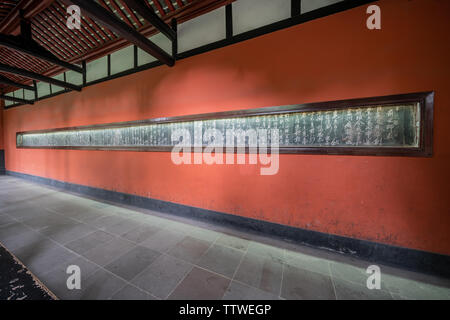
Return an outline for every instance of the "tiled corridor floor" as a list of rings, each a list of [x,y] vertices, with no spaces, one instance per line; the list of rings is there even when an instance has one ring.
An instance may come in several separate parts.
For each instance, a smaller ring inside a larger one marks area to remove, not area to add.
[[[368,275],[365,271],[370,263],[334,253],[296,245],[281,241],[142,209],[124,207],[102,202],[39,185],[9,176],[0,176],[0,242],[14,254],[60,299],[413,299],[450,299],[450,280],[419,274],[381,265],[381,290],[370,290],[365,286]],[[66,283],[68,276],[66,270],[69,265],[78,265],[81,271],[81,290],[68,290]]]

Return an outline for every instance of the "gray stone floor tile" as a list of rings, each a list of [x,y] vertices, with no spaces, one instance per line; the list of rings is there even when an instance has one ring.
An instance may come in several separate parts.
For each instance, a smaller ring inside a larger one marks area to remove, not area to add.
[[[229,278],[233,277],[234,274],[240,262],[244,252],[231,248],[215,244],[208,249],[197,264],[197,265],[201,267],[223,275]]]
[[[79,239],[91,233],[96,230],[96,229],[88,225],[81,223],[73,223],[75,224],[70,223],[70,224],[57,225],[53,225],[43,229],[39,231],[46,236],[58,242],[58,243],[65,244],[74,240]]]
[[[399,277],[395,277],[387,275],[382,273],[382,282],[392,294],[394,296],[398,298],[404,299],[423,300],[450,300],[450,289],[445,287],[433,284],[429,284],[405,278]]]
[[[72,224],[75,222],[74,221],[70,219],[60,215],[53,213],[49,212],[46,214],[44,214],[33,217],[29,217],[25,219],[22,220],[22,223],[27,226],[34,230],[41,230],[54,225],[59,225]]]
[[[183,218],[174,218],[163,213],[126,206],[118,206],[6,176],[0,176],[0,241],[61,299],[164,299],[168,298],[245,299],[437,299],[450,300],[450,280],[381,265],[381,290],[370,290],[366,288],[368,262],[352,257],[227,228],[214,226]],[[67,290],[67,266],[72,264],[81,267],[82,290]]]
[[[137,246],[132,249],[104,267],[110,271],[124,279],[129,281],[149,266],[154,260],[162,254],[160,253],[142,246]]]
[[[220,235],[216,242],[216,244],[217,244],[235,249],[243,251],[247,251],[248,245],[250,242],[249,240],[236,237],[225,234],[221,234],[223,235]]]
[[[160,252],[164,253],[168,251],[173,247],[185,237],[186,235],[167,230],[163,229],[154,234],[144,241],[140,243],[141,245]]]
[[[209,242],[211,243],[215,241],[220,235],[218,232],[213,231],[196,227],[193,227],[188,233],[189,236],[196,239]]]
[[[79,267],[80,269],[81,274],[82,278],[86,279],[101,267],[81,256],[77,256],[72,259],[65,262],[57,266],[58,267],[55,268],[61,272],[63,272],[69,276],[67,273],[67,268],[70,266],[74,265]],[[82,287],[83,285],[83,280],[82,282]]]
[[[37,251],[31,251],[36,247],[32,246],[29,246],[29,252],[26,258],[20,261],[24,262],[28,269],[32,272],[37,276],[39,276],[46,273],[52,268],[56,265],[60,264],[75,258],[77,256],[65,248],[56,244],[55,246],[49,246],[45,249]],[[18,257],[22,256],[19,252]]]
[[[0,227],[0,241],[4,241],[6,239],[10,237],[14,237],[20,234],[27,232],[29,232],[31,229],[28,227],[19,222],[14,222],[1,226]]]
[[[144,224],[161,228],[164,228],[168,220],[169,219],[162,218],[156,215],[159,213],[149,210],[144,210],[146,211],[140,214],[140,215],[133,219],[138,222]]]
[[[291,251],[286,250],[285,253],[284,260],[286,264],[299,268],[319,273],[330,276],[330,270],[329,261],[324,259],[317,258],[313,256]]]
[[[109,204],[101,202],[95,201],[92,202],[90,206],[93,208],[98,209],[103,209],[111,205],[109,205]]]
[[[91,225],[103,230],[107,227],[111,226],[124,221],[124,218],[121,217],[116,215],[105,215],[107,216],[103,216],[91,222]]]
[[[234,279],[246,284],[271,293],[277,295],[279,294],[281,285],[283,267],[281,263],[275,261],[271,258],[264,257],[248,253],[244,257],[234,277]]]
[[[109,225],[101,229],[106,231],[107,232],[118,235],[121,235],[139,227],[140,225],[138,222],[124,218],[121,218],[124,220],[113,225]]]
[[[100,230],[97,230],[81,238],[72,241],[65,244],[65,248],[66,247],[75,252],[79,254],[82,254],[100,245],[111,241],[116,238],[115,236]]]
[[[330,265],[331,274],[333,278],[341,279],[343,280],[352,282],[361,285],[365,286],[368,278],[371,275],[366,273],[366,269],[359,267],[355,267],[355,266],[339,262],[331,262]],[[367,263],[367,267],[371,264]]]
[[[283,263],[284,259],[284,250],[280,248],[275,247],[261,243],[250,241],[247,252],[251,254],[257,255],[266,258],[270,259],[276,262]]]
[[[161,230],[162,229],[156,226],[146,225],[142,225],[122,234],[121,237],[136,243],[140,243],[146,240],[157,232]]]
[[[444,278],[433,275],[411,271],[407,270],[384,265],[379,263],[378,265],[382,274],[382,279],[387,281],[393,279],[398,279],[402,281],[406,281],[411,280],[423,284],[427,284],[450,289],[450,278]]]
[[[423,283],[419,283],[418,286],[424,291],[426,298],[426,299],[445,300],[450,300],[450,290],[448,287],[444,287],[432,284]]]
[[[132,280],[132,283],[155,296],[161,299],[166,299],[168,296],[175,288],[178,284],[186,275],[186,274],[192,270],[193,266],[185,261],[163,254],[154,261],[151,265]]]
[[[69,217],[78,221],[85,223],[90,223],[108,215],[106,213],[99,210],[89,208],[88,210],[84,211],[80,211],[75,214],[73,214],[69,215]]]
[[[96,263],[101,266],[104,266],[130,250],[135,247],[135,244],[127,240],[120,238],[116,238],[108,242],[100,245],[99,245],[92,249],[82,254],[87,259]]]
[[[35,237],[33,241],[12,251],[15,256],[21,260],[24,264],[28,264],[34,257],[44,254],[50,250],[58,246],[58,244],[48,238],[43,236],[39,237]],[[29,231],[34,235],[35,235],[35,231]]]
[[[19,221],[30,218],[35,217],[40,215],[44,215],[49,213],[49,211],[45,209],[40,207],[32,206],[32,204],[24,203],[20,203],[18,204],[13,206],[9,206],[2,211],[6,213],[13,218]]]
[[[343,280],[337,279],[333,279],[334,289],[335,287],[336,296],[338,300],[391,300],[393,299],[389,291],[384,290],[372,289],[368,289],[367,287]]]
[[[226,291],[223,297],[224,300],[278,300],[279,298],[278,296],[262,290],[241,283],[236,281],[232,281]]]
[[[2,240],[3,245],[8,248],[9,251],[14,252],[18,249],[24,246],[26,246],[34,243],[38,243],[48,238],[34,230],[29,230],[29,231],[21,233],[15,236],[12,236]]]
[[[90,210],[89,206],[82,205],[76,202],[75,198],[70,199],[64,200],[58,203],[48,205],[48,209],[65,216],[75,216],[80,212],[84,212]]]
[[[112,298],[115,293],[116,293],[127,285],[125,281],[114,275],[102,269],[100,269],[86,279],[84,288],[81,291],[80,299],[85,300],[106,300]]]
[[[58,264],[57,266],[46,273],[42,275],[38,276],[39,280],[60,299],[64,300],[65,299],[80,299],[82,291],[83,290],[87,279],[100,268],[93,263],[81,257],[76,257],[66,262]],[[67,282],[68,279],[72,274],[67,273],[67,268],[72,265],[77,265],[80,269],[81,281],[80,279],[81,288],[80,290],[76,289],[68,289]]]
[[[181,300],[216,300],[222,298],[230,283],[230,279],[221,276],[199,268],[195,266],[192,270],[183,280],[170,295],[168,299]]]
[[[327,300],[332,300],[336,299],[332,281],[330,276],[326,276],[321,274],[294,267],[289,265],[284,266],[281,297],[291,300],[308,300],[312,299]]]
[[[17,221],[15,220],[11,217],[5,214],[4,215],[0,215],[0,226],[2,226],[12,223]]]
[[[187,236],[176,244],[168,253],[168,254],[180,259],[193,263],[197,262],[202,256],[210,246],[210,242],[205,241],[196,239],[189,236]]]
[[[19,221],[24,221],[24,220],[33,218],[46,215],[52,211],[50,211],[44,208],[37,206],[31,207],[31,204],[29,204],[28,207],[23,208],[8,212],[15,219]]]
[[[168,231],[171,232],[179,234],[188,235],[189,231],[194,228],[192,227],[194,226],[184,224],[178,221],[172,220],[168,220],[163,224],[163,228]]]
[[[156,300],[156,298],[140,289],[136,287],[131,285],[127,285],[112,296],[111,300]]]

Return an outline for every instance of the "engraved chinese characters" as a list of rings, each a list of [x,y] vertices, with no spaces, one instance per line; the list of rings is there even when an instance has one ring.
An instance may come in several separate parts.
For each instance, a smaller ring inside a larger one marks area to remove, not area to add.
[[[221,141],[213,141],[205,132],[212,129],[222,133],[225,138],[226,130],[241,130],[245,132],[253,129],[256,133],[260,129],[279,129],[279,147],[384,147],[413,148],[418,146],[420,134],[420,104],[416,103],[394,105],[344,108],[325,111],[313,111],[237,117],[163,123],[146,123],[141,122],[122,124],[113,124],[100,127],[93,126],[75,129],[60,130],[38,133],[20,133],[17,137],[17,147],[57,147],[69,148],[90,147],[94,148],[135,147],[171,147],[181,142],[171,140],[173,130],[178,129],[187,130],[191,139],[190,144],[195,146],[225,143]],[[237,138],[245,140],[235,142],[248,144],[249,136],[242,135]],[[266,139],[271,143],[269,135]]]

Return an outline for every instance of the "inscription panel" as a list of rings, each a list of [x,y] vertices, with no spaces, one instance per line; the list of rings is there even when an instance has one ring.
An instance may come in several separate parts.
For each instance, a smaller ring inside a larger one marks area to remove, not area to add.
[[[357,101],[350,99],[347,105],[343,102],[314,104],[268,108],[192,116],[157,119],[103,125],[17,133],[17,148],[106,149],[125,149],[149,151],[168,151],[182,140],[172,140],[172,131],[179,129],[183,129],[190,133],[190,145],[197,146],[219,145],[216,141],[204,139],[204,133],[210,129],[218,130],[225,137],[228,130],[247,132],[252,129],[258,134],[261,129],[278,129],[280,153],[299,152],[306,149],[310,153],[314,153],[314,149],[321,150],[325,149],[341,151],[363,149],[375,151],[381,149],[397,149],[414,150],[423,149],[424,139],[425,102],[421,100],[413,101],[378,104],[371,100],[366,106],[361,99]],[[249,137],[241,136],[246,141],[235,141],[247,145]],[[268,134],[268,145],[272,143]]]

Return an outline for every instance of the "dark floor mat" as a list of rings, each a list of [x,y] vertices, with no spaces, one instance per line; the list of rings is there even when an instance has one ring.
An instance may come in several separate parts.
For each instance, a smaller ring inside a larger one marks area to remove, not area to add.
[[[0,300],[54,300],[54,296],[37,280],[35,278],[21,262],[16,259],[13,255],[0,244]]]

